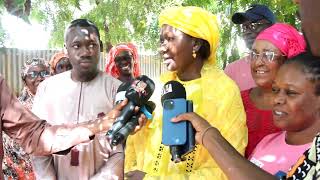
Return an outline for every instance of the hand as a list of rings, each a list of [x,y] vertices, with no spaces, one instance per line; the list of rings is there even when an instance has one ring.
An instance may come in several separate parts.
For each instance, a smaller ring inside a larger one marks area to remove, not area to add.
[[[127,105],[128,101],[128,99],[124,99],[121,103],[117,104],[107,115],[103,117],[103,130],[109,130],[112,126],[117,117],[121,114],[122,109]],[[138,119],[139,125],[137,125],[134,131],[135,134],[137,132],[146,124],[147,120],[146,116],[142,113],[140,113],[138,117]],[[135,108],[135,109],[136,114],[139,110],[139,108],[137,105]]]
[[[125,179],[134,180],[142,180],[144,177],[146,173],[142,171],[136,170],[132,171],[131,171],[125,174]]]
[[[107,115],[102,118],[102,124],[99,126],[101,127],[100,131],[105,131],[110,129],[116,119],[120,114],[122,110],[127,104],[128,103],[128,99],[124,99],[121,103],[117,104]]]
[[[142,127],[146,125],[144,124],[146,124],[148,119],[147,118],[143,113],[139,113],[138,118],[139,125],[136,126],[134,132],[131,134],[134,134],[140,130],[141,130]]]
[[[196,141],[200,144],[202,144],[202,139],[205,132],[206,130],[207,132],[208,128],[214,128],[208,123],[209,122],[197,114],[193,112],[189,112],[191,113],[185,113],[178,116],[174,118],[172,118],[172,122],[178,122],[186,120],[191,122],[192,125],[196,131],[196,133],[195,137]]]
[[[144,110],[141,110],[138,115],[138,121],[139,125],[137,126],[136,127],[133,133],[131,134],[135,134],[138,131],[144,126],[145,126],[148,120],[147,115],[144,113],[150,113],[150,114],[152,118],[152,112],[154,111],[156,104],[151,101],[147,101],[145,105]]]

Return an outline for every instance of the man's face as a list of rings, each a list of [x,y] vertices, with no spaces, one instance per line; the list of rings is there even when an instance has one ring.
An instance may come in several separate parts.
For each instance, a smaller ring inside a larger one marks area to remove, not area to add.
[[[76,71],[76,74],[83,75],[89,75],[97,72],[97,65],[99,61],[100,57],[100,43],[98,35],[93,27],[76,27],[68,28],[65,41],[65,46],[67,50],[67,54],[71,63],[73,67],[72,71]]]
[[[265,20],[260,20],[255,22],[251,21],[247,21],[242,24],[241,25],[242,35],[246,45],[248,49],[251,49],[254,41],[260,32],[267,28],[268,27],[272,24]]]
[[[316,56],[320,56],[320,11],[319,9],[320,5],[320,1],[318,0],[301,0],[300,3],[300,13],[302,24],[302,29],[308,41],[311,48],[312,53]]]

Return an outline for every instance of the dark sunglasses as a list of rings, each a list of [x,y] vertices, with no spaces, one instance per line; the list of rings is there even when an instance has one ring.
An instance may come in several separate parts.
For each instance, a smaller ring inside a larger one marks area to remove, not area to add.
[[[271,23],[257,22],[251,22],[253,23],[241,24],[242,33],[243,32],[245,32],[250,30],[251,31],[256,31],[259,27],[270,24]]]
[[[32,78],[30,79],[35,79],[39,76],[42,78],[44,78],[48,76],[49,76],[49,72],[44,70],[45,71],[39,71],[41,72],[34,71],[27,73],[27,77]]]

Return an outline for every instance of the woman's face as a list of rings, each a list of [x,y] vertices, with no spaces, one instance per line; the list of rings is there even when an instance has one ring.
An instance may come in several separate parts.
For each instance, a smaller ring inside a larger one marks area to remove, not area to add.
[[[116,66],[119,71],[120,75],[129,76],[131,76],[133,72],[132,67],[133,69],[133,56],[130,52],[126,51],[121,51],[115,58],[115,62]]]
[[[266,40],[256,40],[253,45],[252,47],[252,51],[250,59],[251,63],[251,73],[254,80],[257,86],[270,88],[278,70],[281,65],[282,65],[285,58],[282,56],[280,50],[276,47],[270,42]]]
[[[49,75],[49,73],[47,67],[43,65],[39,65],[31,67],[30,67],[27,73],[25,80],[25,84],[28,88],[32,94],[35,94],[37,90],[38,85],[45,79],[45,77]]]
[[[311,81],[307,79],[306,75],[295,63],[293,64],[283,65],[280,69],[274,82],[272,87],[273,93],[273,121],[276,126],[284,130],[289,131],[300,131],[304,130],[309,127],[311,127],[316,119],[316,115],[319,108],[320,101],[318,96],[315,95],[315,85]]]
[[[62,58],[56,65],[55,70],[55,74],[58,74],[72,69],[72,66],[69,60],[67,59],[69,58]]]
[[[163,25],[161,29],[160,36],[160,52],[164,60],[164,63],[169,71],[176,71],[181,72],[187,69],[191,66],[194,61],[195,61],[192,56],[193,46],[192,38],[181,31],[176,29],[171,26],[167,25]]]

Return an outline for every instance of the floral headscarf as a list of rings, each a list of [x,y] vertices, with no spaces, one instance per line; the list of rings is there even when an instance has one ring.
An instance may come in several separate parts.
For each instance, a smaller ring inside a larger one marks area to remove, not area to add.
[[[130,51],[133,56],[133,75],[134,77],[138,77],[140,74],[139,62],[137,48],[132,43],[129,43],[125,44],[120,44],[116,46],[112,47],[108,54],[106,61],[106,66],[105,71],[109,74],[116,78],[120,77],[120,73],[116,66],[115,62],[115,58],[122,52],[125,51]]]
[[[43,59],[39,58],[32,58],[34,59],[30,59],[25,62],[24,65],[21,70],[21,77],[23,81],[25,81],[27,74],[30,68],[36,66],[40,65],[44,65],[45,67],[49,67],[48,66],[47,62]],[[18,99],[22,104],[22,105],[31,110],[33,104],[34,94],[33,95],[27,86],[24,86],[23,90],[22,90]]]
[[[30,68],[36,66],[41,65],[45,65],[43,66],[48,67],[48,64],[44,59],[40,58],[32,58],[34,59],[29,59],[26,61],[25,62],[21,70],[21,77],[23,81],[24,81]]]
[[[302,34],[299,33],[295,28],[288,24],[282,23],[277,23],[261,32],[257,37],[256,40],[265,40],[269,41],[279,49],[288,59],[297,55],[305,51],[306,49],[306,42]]]

